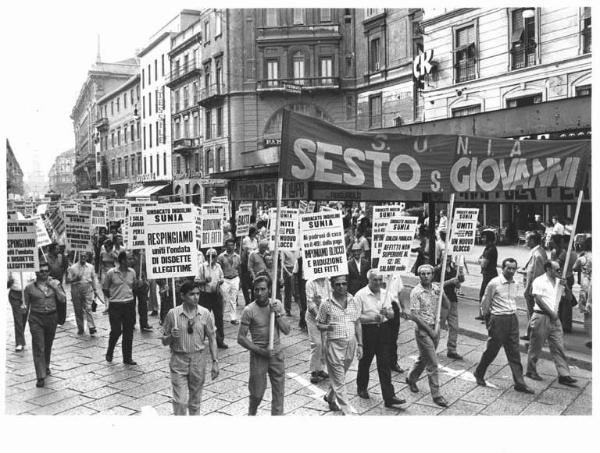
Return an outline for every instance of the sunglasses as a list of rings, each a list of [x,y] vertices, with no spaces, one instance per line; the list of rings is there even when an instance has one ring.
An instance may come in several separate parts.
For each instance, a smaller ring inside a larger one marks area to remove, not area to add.
[[[336,282],[332,285],[337,286],[347,286],[347,282]]]
[[[187,332],[188,334],[192,334],[193,332],[194,320],[192,319],[190,320],[188,320]]]

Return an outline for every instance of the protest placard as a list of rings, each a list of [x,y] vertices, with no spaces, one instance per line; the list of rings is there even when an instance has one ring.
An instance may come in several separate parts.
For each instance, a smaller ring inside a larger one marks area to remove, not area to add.
[[[137,249],[144,249],[146,246],[146,239],[144,227],[144,207],[150,207],[159,205],[157,201],[148,201],[140,202],[136,201],[134,202],[130,202],[128,211],[128,215],[126,219],[127,229],[127,241],[125,244],[126,249],[136,250]]]
[[[301,215],[306,213],[308,206],[308,202],[304,200],[300,200],[299,203],[298,210],[299,208],[299,214]]]
[[[218,204],[222,205],[224,209],[222,214],[223,216],[223,221],[228,222],[231,217],[231,206],[229,202],[229,200],[227,196],[215,196],[211,198],[211,203],[209,204]]]
[[[66,241],[66,246],[69,251],[84,252],[89,252],[93,251],[90,232],[91,218],[91,214],[64,212]]]
[[[34,220],[11,220],[7,222],[7,270],[12,271],[24,272],[27,271],[39,271],[39,265],[36,225]]]
[[[200,248],[218,247],[222,247],[224,239],[223,232],[223,218],[224,206],[221,204],[205,204],[199,209],[200,235]]]
[[[49,220],[52,226],[52,228],[55,232],[57,236],[61,236],[65,230],[65,226],[64,217],[60,209],[54,209],[56,210],[50,211]]]
[[[143,206],[144,227],[146,238],[145,252],[147,267],[147,277],[151,279],[196,276],[198,272],[198,262],[195,241],[196,233],[195,208],[192,204],[172,203],[166,203],[153,206]]]
[[[79,211],[78,204],[76,201],[66,200],[62,200],[59,202],[60,210],[63,213],[69,212],[74,213],[78,213]]]
[[[35,221],[37,238],[37,243],[38,247],[43,247],[48,245],[52,243],[43,220],[42,220],[40,216],[33,216],[31,219]]]
[[[85,214],[90,214],[92,209],[92,201],[90,200],[81,200],[78,205],[78,212]]]
[[[250,225],[250,221],[252,214],[252,203],[241,203],[238,208],[236,212],[236,237],[243,237],[248,235]]]
[[[400,205],[393,205],[373,206],[372,238],[371,243],[371,257],[372,261],[378,258],[387,225],[390,218],[400,216],[404,209],[404,203]]]
[[[329,277],[339,275],[344,275],[348,273],[342,215],[342,211],[327,211],[316,213],[308,213],[300,216],[300,232],[303,263],[303,274],[306,281],[321,277]]]
[[[279,228],[279,250],[297,250],[299,245],[299,227],[298,218],[299,216],[298,209],[280,207]],[[270,240],[270,249],[273,250],[274,246],[276,226],[276,209],[275,211],[270,213],[271,218],[270,223],[270,232],[269,236]]]
[[[107,201],[107,222],[117,222],[125,219],[128,206],[128,201],[119,199],[112,199]]]
[[[388,224],[385,231],[379,257],[378,268],[379,273],[383,275],[387,275],[407,269],[409,266],[409,261],[412,243],[415,235],[418,221],[418,217],[410,216],[402,216],[388,219]]]
[[[470,252],[475,243],[476,232],[479,209],[477,208],[456,208],[454,212],[450,242],[450,248],[448,253],[452,255],[464,255]]]
[[[106,211],[106,207],[107,205],[105,201],[99,201],[93,200],[91,206],[91,226],[92,230],[102,227],[106,227],[107,222]]]
[[[306,211],[306,213],[313,213],[315,209],[316,203],[316,201],[309,201],[308,204]]]

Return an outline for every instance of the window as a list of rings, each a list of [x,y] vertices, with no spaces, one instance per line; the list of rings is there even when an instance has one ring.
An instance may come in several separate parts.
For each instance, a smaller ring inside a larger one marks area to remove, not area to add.
[[[456,108],[452,109],[452,117],[460,117],[478,113],[482,112],[481,111],[481,105],[477,104],[478,105],[473,105],[469,106]]]
[[[214,172],[214,156],[212,150],[208,149],[206,152],[206,171],[209,175],[210,174]]]
[[[195,106],[198,102],[198,82],[194,81],[192,85],[192,102]]]
[[[116,164],[115,159],[112,159],[111,164],[111,176],[114,180],[115,176]]]
[[[136,100],[139,101],[140,97],[140,89],[139,85],[137,86],[136,87]]]
[[[117,165],[117,175],[120,179],[121,175],[122,159],[120,158],[118,158]]]
[[[147,69],[148,75],[147,73],[148,77],[148,86],[150,86],[151,82],[151,66],[152,65],[148,64]]]
[[[345,106],[346,116],[346,120],[349,120],[354,118],[355,111],[354,106],[354,96],[352,95],[347,95],[346,98]]]
[[[366,11],[366,17],[369,17],[377,15],[383,12],[383,9],[381,8],[367,8]]]
[[[145,96],[142,96],[142,118],[145,118],[146,114],[145,103]]]
[[[215,60],[215,75],[216,93],[219,94],[221,93],[222,83],[223,79],[222,74],[223,73],[222,66],[222,60],[223,59],[219,58]]]
[[[183,109],[186,109],[188,106],[189,99],[188,92],[188,87],[187,85],[183,87]]]
[[[127,126],[124,126],[123,129],[123,139],[125,144],[127,144],[127,134],[128,130]]]
[[[143,88],[145,87],[144,82],[145,84],[145,71],[146,70],[142,69],[142,75],[141,79],[142,87]]]
[[[535,94],[537,95],[524,96],[516,98],[511,99],[507,99],[507,108],[513,108],[533,105],[538,104],[542,102],[542,94]]]
[[[369,72],[375,72],[381,70],[380,59],[380,38],[375,38],[370,41],[369,48]]]
[[[121,128],[117,128],[117,146],[121,147]]]
[[[158,75],[158,66],[157,59],[155,59],[154,62],[154,67],[155,81],[157,81]]]
[[[268,59],[267,62],[267,86],[278,86],[278,77],[279,79],[278,71],[279,61],[274,59]]]
[[[136,124],[136,134],[139,141],[140,138],[140,124],[138,121]]]
[[[159,111],[160,97],[161,91],[157,89],[155,92],[155,112],[158,113]]]
[[[143,126],[143,148],[145,151],[146,147],[146,126]]]
[[[160,173],[160,163],[159,156],[157,153],[156,158],[156,172],[158,176]]]
[[[523,17],[524,9],[512,10],[512,15],[511,58],[512,56],[511,69],[518,69],[531,66],[536,65],[536,49],[535,14],[532,18]]]
[[[333,57],[320,57],[320,67],[321,85],[329,85],[333,84]]]
[[[133,155],[132,154],[130,158],[130,163],[131,167],[130,168],[132,177],[135,173],[135,156]]]
[[[199,136],[199,115],[195,113],[192,118],[192,136],[195,138]]]
[[[206,132],[205,137],[206,139],[210,139],[212,138],[211,133],[211,110],[209,109],[207,109],[205,114],[206,126]]]
[[[205,21],[204,24],[204,41],[205,43],[209,41],[210,39],[210,26],[209,21]]]
[[[277,16],[277,9],[272,8],[268,8],[267,10],[266,8],[266,26],[269,27],[275,27],[278,25]]]
[[[200,170],[200,157],[198,152],[197,151],[194,155],[194,168],[196,172],[199,172]]]
[[[167,173],[167,155],[165,151],[163,154],[163,174],[166,175]]]
[[[127,107],[127,93],[124,93],[123,98],[123,108],[126,109]]]
[[[114,101],[111,101],[111,116],[114,115]]]
[[[183,63],[183,67],[182,74],[186,74],[189,70],[189,55],[185,53]]]
[[[144,163],[143,167],[144,173],[145,175],[147,172],[147,159],[148,158],[144,157]]]
[[[221,35],[222,33],[222,21],[221,14],[220,12],[216,12],[215,15],[215,38]]]
[[[132,142],[135,141],[135,128],[134,124],[131,124],[130,129],[130,138]],[[138,138],[139,140],[139,137]]]
[[[174,91],[174,112],[178,112],[180,109],[180,90],[178,89]]]
[[[320,22],[331,22],[331,9],[329,8],[322,8],[324,9],[320,9]]]
[[[155,142],[157,146],[158,146],[160,142],[159,137],[160,132],[159,129],[159,123],[157,120],[155,124],[156,136],[156,142]]]
[[[592,89],[591,85],[584,85],[586,86],[576,87],[576,97],[580,97],[591,96],[592,94]]]
[[[111,133],[111,148],[114,148],[115,146],[115,134],[113,130]]]
[[[455,81],[460,82],[475,79],[476,75],[476,59],[475,36],[475,25],[470,25],[455,30],[455,47],[454,51],[455,63]]]
[[[223,108],[219,106],[216,110],[216,135],[217,137],[221,137],[223,135],[222,131],[223,123]]]
[[[211,82],[211,67],[210,63],[208,63],[204,65],[204,77],[205,87],[208,94],[210,88]]]
[[[381,95],[377,95],[369,97],[369,128],[380,128],[382,125],[382,100]]]
[[[184,118],[183,127],[183,138],[189,138],[189,116],[186,115]]]
[[[148,115],[149,117],[152,116],[152,99],[151,94],[153,93],[148,93]]]
[[[137,173],[140,174],[142,169],[142,158],[141,154],[138,154],[137,159]]]
[[[150,124],[148,125],[149,135],[148,133],[149,141],[149,148],[152,148],[153,144],[153,133],[152,124]]]
[[[304,24],[304,9],[302,8],[294,8],[293,11],[293,23],[296,24]]]
[[[591,40],[592,36],[591,21],[591,7],[584,7],[583,10],[582,38],[583,40],[583,53],[592,53],[592,45]]]
[[[165,74],[165,63],[164,54],[162,54],[161,57],[161,75],[164,76]]]
[[[216,152],[217,154],[216,159],[217,157],[217,163],[218,167],[217,171],[224,171],[225,169],[225,151],[223,147],[219,147]]]
[[[166,142],[166,120],[164,117],[160,123],[162,127],[161,133],[162,143],[165,144]]]
[[[154,173],[153,166],[153,160],[152,156],[149,156],[150,168],[150,173],[152,174]]]
[[[304,82],[305,72],[305,61],[304,56],[300,51],[293,56],[293,77],[296,84],[303,85],[305,81]]]
[[[123,164],[124,176],[127,177],[128,175],[128,161],[126,156],[123,160]]]

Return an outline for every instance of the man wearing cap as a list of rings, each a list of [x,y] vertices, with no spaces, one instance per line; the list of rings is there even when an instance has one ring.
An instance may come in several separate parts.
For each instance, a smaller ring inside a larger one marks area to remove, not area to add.
[[[439,334],[436,330],[435,321],[440,289],[437,284],[432,283],[433,273],[433,267],[428,264],[422,264],[417,270],[421,282],[413,288],[410,294],[410,313],[409,317],[415,324],[415,338],[419,351],[419,355],[406,378],[406,382],[413,393],[419,392],[416,382],[425,368],[427,371],[430,390],[434,403],[445,408],[448,404],[444,397],[440,395],[439,387],[438,366],[436,350],[439,339]],[[448,309],[450,304],[444,293],[442,299],[442,305]]]
[[[221,286],[221,292],[223,299],[223,304],[230,307],[230,322],[235,325],[239,324],[236,313],[238,293],[240,288],[240,282],[241,260],[239,255],[235,251],[235,242],[233,238],[229,238],[225,240],[225,251],[218,256],[217,262],[220,265],[224,275],[224,280]]]
[[[221,349],[226,349],[229,347],[224,342],[223,309],[222,300],[219,299],[218,294],[219,289],[224,281],[224,276],[221,267],[217,261],[217,253],[214,248],[210,248],[207,252],[207,261],[199,265],[199,273],[195,280],[199,285],[200,292],[199,299],[199,304],[203,307],[212,312],[215,320],[217,347]]]
[[[370,268],[369,262],[361,257],[362,249],[358,243],[354,243],[351,250],[352,254],[352,258],[348,262],[348,292],[354,296],[358,291],[366,286],[368,282],[367,273]]]

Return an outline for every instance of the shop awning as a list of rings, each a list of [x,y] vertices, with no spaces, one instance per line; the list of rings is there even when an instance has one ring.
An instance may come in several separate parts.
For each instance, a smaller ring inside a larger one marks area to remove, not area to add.
[[[168,186],[170,184],[161,185],[145,186],[139,187],[124,195],[127,198],[148,197],[158,192]]]

